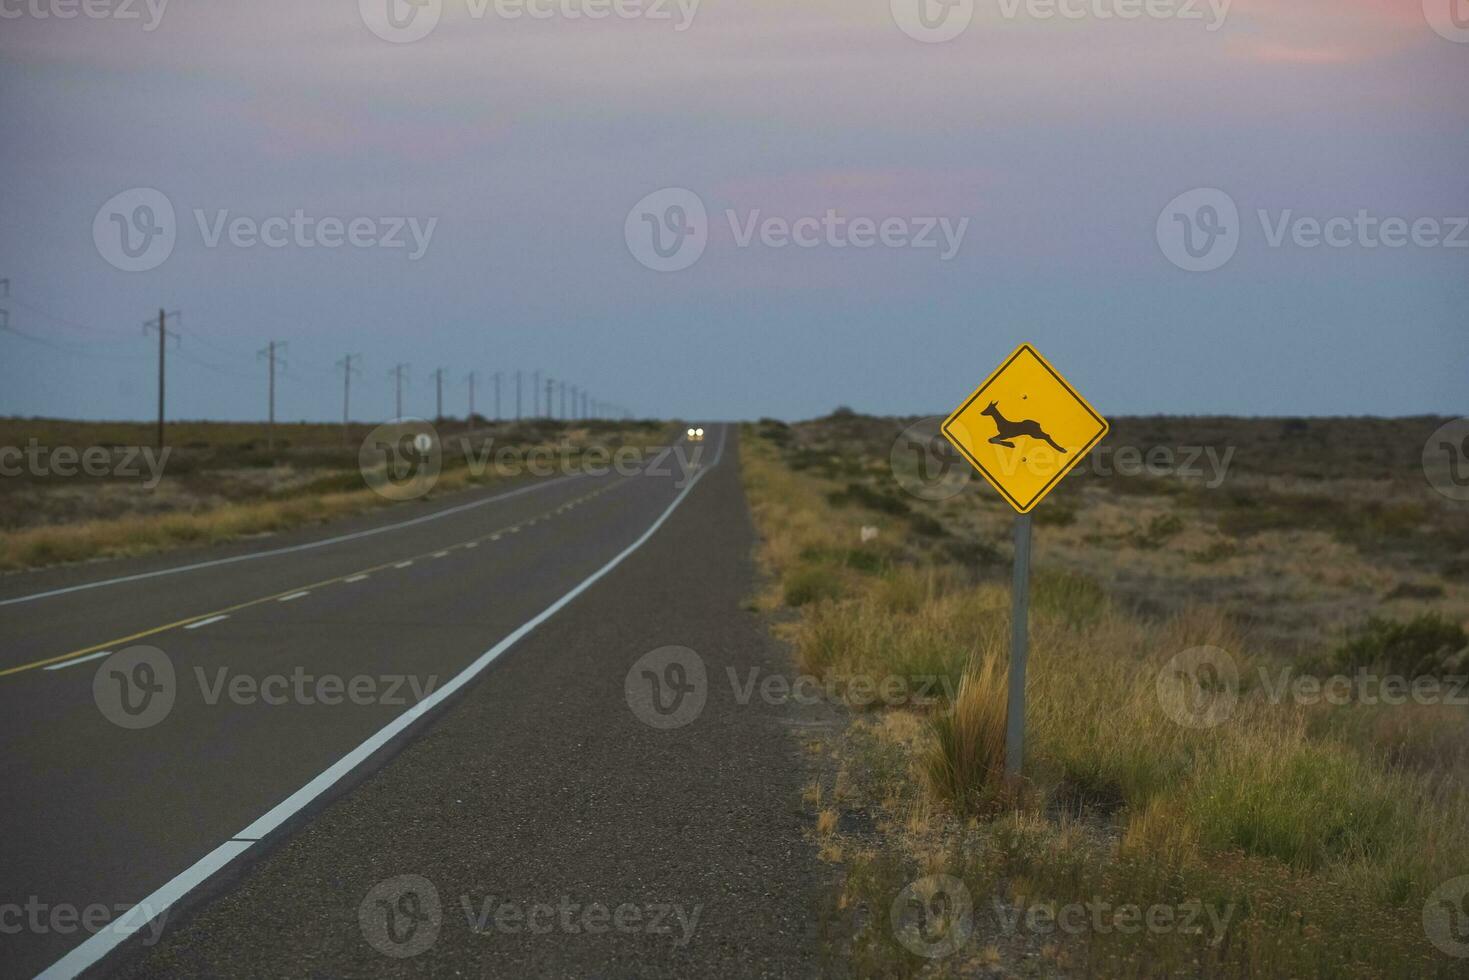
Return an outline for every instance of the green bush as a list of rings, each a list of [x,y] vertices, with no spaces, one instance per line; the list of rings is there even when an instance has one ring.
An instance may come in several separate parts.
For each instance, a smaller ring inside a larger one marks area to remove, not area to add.
[[[1469,640],[1462,627],[1437,613],[1425,613],[1405,622],[1398,622],[1373,616],[1336,650],[1335,666],[1344,673],[1366,668],[1386,670],[1410,677],[1425,676],[1441,676],[1457,669]]]

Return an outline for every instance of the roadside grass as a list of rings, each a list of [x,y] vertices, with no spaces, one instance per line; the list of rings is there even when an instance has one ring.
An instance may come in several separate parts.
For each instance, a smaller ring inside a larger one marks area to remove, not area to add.
[[[169,482],[194,483],[203,478],[198,464],[167,474],[157,496],[161,512],[142,511],[93,519],[75,519],[0,529],[0,572],[102,558],[133,557],[186,547],[209,545],[316,524],[409,502],[392,501],[368,489],[358,466],[355,445],[350,453],[319,444],[301,448],[312,459],[307,478],[235,489],[241,500],[210,496],[192,497]],[[501,443],[520,452],[555,448],[569,473],[579,471],[592,447],[652,446],[670,431],[663,425],[633,424],[622,430],[607,423],[594,432],[584,426],[542,425],[510,430],[520,440]],[[31,437],[46,445],[124,445],[148,428],[135,423],[76,423],[48,420],[35,425],[11,419],[0,430],[9,444],[21,445]],[[447,451],[459,438],[459,432],[445,434],[444,466],[427,500],[475,486],[487,486],[525,473],[517,462],[492,459],[472,468],[465,453]],[[170,427],[170,436],[213,451],[223,449],[230,467],[263,448],[255,443],[259,427],[228,423],[183,423]],[[75,492],[75,481],[41,481],[40,488],[6,480],[0,489],[45,496]],[[298,439],[342,439],[340,426],[281,426]],[[288,452],[285,464],[267,457],[265,465],[290,465]],[[211,466],[227,464],[211,457]]]
[[[1004,673],[1009,631],[1009,586],[945,559],[946,549],[910,527],[881,491],[853,493],[847,469],[785,466],[792,442],[766,440],[747,430],[741,449],[746,488],[762,536],[761,559],[776,583],[761,605],[778,610],[794,584],[796,617],[774,627],[792,645],[798,668],[824,679],[836,691],[862,677],[865,689],[894,677],[910,695],[928,677],[925,694],[861,705],[830,749],[839,770],[823,807],[877,814],[871,834],[823,833],[823,853],[840,853],[846,879],[835,905],[852,915],[847,955],[859,975],[968,975],[989,969],[1062,976],[1454,976],[1465,967],[1431,945],[1421,924],[1425,899],[1439,884],[1469,871],[1462,709],[1300,703],[1272,698],[1268,679],[1281,661],[1217,608],[1203,602],[1146,618],[1119,604],[1092,577],[1039,565],[1033,583],[1025,784],[1007,788],[1003,782]],[[930,962],[902,947],[889,924],[888,909],[909,881],[936,872],[959,876],[975,898],[976,934],[956,955]],[[1194,728],[1171,719],[1158,693],[1159,674],[1176,653],[1202,645],[1227,651],[1239,670],[1239,703],[1221,725]],[[1119,905],[1195,904],[1229,917],[1216,930],[1091,928],[1043,934],[1007,918],[1012,908],[1098,901]],[[1400,628],[1370,627],[1341,654],[1344,661],[1436,656],[1455,639],[1440,622]],[[876,572],[839,561],[865,524],[880,526]],[[1151,526],[1161,542],[1180,530],[1169,522]]]

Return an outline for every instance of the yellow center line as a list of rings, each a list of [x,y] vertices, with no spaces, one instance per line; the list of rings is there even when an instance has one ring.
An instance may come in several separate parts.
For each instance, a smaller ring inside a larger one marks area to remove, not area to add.
[[[0,677],[47,666],[175,629],[215,616],[224,615],[265,603],[299,592],[312,590],[341,582],[352,576],[372,573],[393,567],[403,561],[413,562],[443,554],[441,549],[435,552],[427,552],[404,559],[400,559],[357,570],[304,586],[297,586],[272,594],[182,619],[125,636],[109,640],[59,655],[0,670]],[[505,531],[516,532],[520,525],[508,525],[460,544],[497,540]]]

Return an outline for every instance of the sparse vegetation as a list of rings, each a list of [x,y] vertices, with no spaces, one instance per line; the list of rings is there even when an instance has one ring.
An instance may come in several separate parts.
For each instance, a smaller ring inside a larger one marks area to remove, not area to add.
[[[260,425],[190,422],[169,425],[169,452],[160,483],[150,488],[137,478],[40,475],[28,473],[0,478],[0,571],[107,557],[133,556],[278,532],[393,505],[366,487],[358,465],[358,447],[371,427],[353,426],[350,446],[341,426],[278,424],[275,451],[268,451]],[[500,448],[552,447],[574,468],[588,447],[650,446],[667,440],[665,423],[589,421],[572,425],[541,420],[530,423],[482,427],[469,436],[472,451],[482,453],[489,438]],[[0,420],[0,446],[24,447],[32,440],[42,447],[105,447],[152,446],[153,428],[141,423],[90,423],[55,420]],[[437,495],[506,478],[519,472],[518,464],[472,467],[458,447],[462,432],[445,427],[444,468],[432,492]]]
[[[787,585],[823,565],[841,588],[810,598],[773,628],[791,642],[799,666],[842,692],[857,678],[933,679],[925,693],[851,711],[845,731],[826,746],[832,772],[821,791],[822,812],[861,813],[869,817],[862,829],[823,817],[822,853],[840,866],[845,880],[833,906],[850,926],[842,949],[859,975],[1456,976],[1462,966],[1427,940],[1421,921],[1425,897],[1442,882],[1469,872],[1469,770],[1462,735],[1466,709],[1451,704],[1334,704],[1323,699],[1280,697],[1277,678],[1368,665],[1416,676],[1468,672],[1462,623],[1469,610],[1462,586],[1436,577],[1439,549],[1411,520],[1381,521],[1370,534],[1362,515],[1437,514],[1436,503],[1351,507],[1350,532],[1323,527],[1317,505],[1286,512],[1311,515],[1300,522],[1271,518],[1266,533],[1220,530],[1220,515],[1257,504],[1219,503],[1176,480],[1145,489],[1127,478],[1126,507],[1091,473],[1057,490],[1072,517],[1037,525],[1026,782],[1006,787],[1003,768],[1004,665],[1009,647],[1008,519],[1001,503],[971,492],[943,502],[905,497],[906,512],[885,499],[900,491],[882,475],[890,440],[903,425],[845,417],[787,428],[778,442],[748,430],[741,451],[772,580],[763,609],[785,606]],[[1156,930],[1034,934],[1001,927],[1008,909],[1103,899],[1114,905],[1194,902],[1230,913],[1219,934]],[[975,899],[976,934],[957,955],[932,961],[917,957],[894,939],[887,908],[907,884],[926,873],[958,875]],[[1238,702],[1220,725],[1181,725],[1164,710],[1157,684],[1171,656],[1197,646],[1225,650],[1239,671]],[[880,572],[855,569],[841,559],[863,525],[880,525]],[[1344,637],[1333,606],[1295,585],[1297,578],[1338,590],[1358,618]],[[1392,599],[1394,606],[1431,606],[1406,618],[1370,615],[1376,598],[1409,577],[1417,587]],[[1276,429],[1271,441],[1335,439],[1318,420]],[[943,519],[944,538],[916,533],[913,518]],[[1177,583],[1149,593],[1164,571],[1193,585],[1184,602]],[[1291,480],[1327,479],[1296,457]],[[1251,587],[1253,617],[1234,602],[1234,589]],[[1330,547],[1331,564],[1307,548]]]

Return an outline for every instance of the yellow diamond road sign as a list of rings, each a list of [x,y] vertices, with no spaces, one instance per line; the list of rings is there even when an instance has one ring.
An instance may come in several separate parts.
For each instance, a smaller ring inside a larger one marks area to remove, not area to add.
[[[1036,350],[1024,343],[941,424],[944,435],[1020,514],[1029,513],[1106,434],[1110,426]]]

